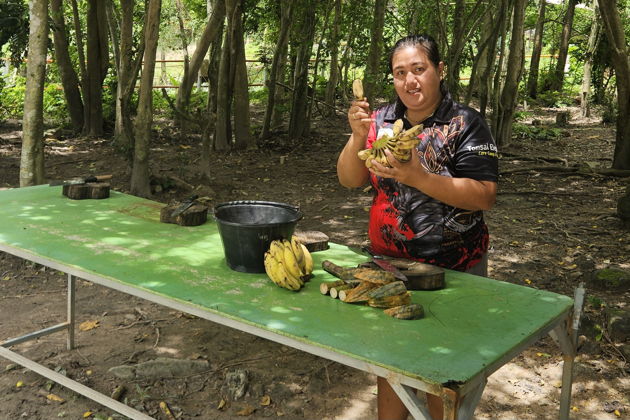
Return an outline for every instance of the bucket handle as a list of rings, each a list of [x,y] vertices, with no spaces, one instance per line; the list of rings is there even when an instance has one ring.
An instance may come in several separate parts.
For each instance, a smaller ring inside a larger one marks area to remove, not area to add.
[[[218,208],[229,205],[243,205],[241,204],[249,205],[256,204],[267,205],[284,208],[298,212],[300,210],[299,207],[290,205],[285,203],[273,202],[269,201],[249,200],[238,200],[219,204],[214,207],[215,213]]]

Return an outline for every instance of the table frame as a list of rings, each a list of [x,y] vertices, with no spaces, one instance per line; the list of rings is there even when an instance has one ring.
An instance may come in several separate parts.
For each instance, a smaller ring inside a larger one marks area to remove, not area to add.
[[[416,420],[432,420],[428,410],[417,395],[418,390],[442,397],[444,411],[443,420],[470,420],[480,400],[489,376],[544,336],[548,334],[557,342],[563,354],[563,367],[559,414],[559,420],[569,419],[574,359],[577,353],[577,335],[585,290],[581,284],[575,291],[574,305],[549,322],[548,326],[529,338],[519,346],[466,383],[453,385],[439,385],[427,383],[329,349],[319,347],[218,314],[206,311],[197,306],[187,304],[128,285],[115,282],[103,277],[0,243],[0,250],[30,261],[67,273],[67,319],[62,323],[0,342],[0,356],[31,370],[100,404],[133,419],[145,420],[151,417],[29,359],[8,348],[14,345],[61,331],[67,331],[67,350],[74,349],[76,277],[155,303],[248,333],[385,378]]]

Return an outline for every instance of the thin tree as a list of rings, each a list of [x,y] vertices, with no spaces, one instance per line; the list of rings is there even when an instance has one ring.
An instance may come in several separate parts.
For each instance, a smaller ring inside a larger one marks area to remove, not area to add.
[[[46,67],[46,58],[48,35],[48,5],[47,0],[30,0],[29,5],[29,26],[28,58],[26,72],[26,86],[24,103],[23,128],[19,182],[21,187],[40,184],[44,182],[43,119],[43,95]]]
[[[134,138],[135,136],[133,163],[130,187],[132,194],[144,197],[148,197],[151,193],[149,175],[149,147],[151,136],[151,128],[153,120],[153,81],[155,70],[156,54],[159,35],[161,0],[149,0],[147,12],[144,37],[145,41],[144,62],[140,85],[138,104],[138,110],[135,122]]]
[[[78,132],[82,129],[84,121],[83,106],[79,85],[79,81],[78,76],[73,66],[68,47],[68,42],[64,17],[62,0],[51,0],[50,3],[53,39],[54,43],[55,59],[58,68],[68,112],[73,129]]]
[[[181,110],[185,110],[188,106],[193,85],[196,79],[205,57],[211,44],[220,36],[222,27],[222,22],[225,18],[225,2],[222,0],[215,0],[212,4],[213,6],[203,31],[196,44],[196,48],[193,54],[187,69],[184,73],[177,93],[176,102],[176,106]]]
[[[619,10],[614,0],[599,0],[599,8],[605,32],[611,48],[611,57],[616,76],[616,80],[618,107],[616,126],[616,138],[612,168],[626,170],[630,169],[630,118],[627,118],[630,114],[630,66],[628,46]],[[628,191],[630,195],[630,186]]]
[[[277,83],[279,80],[281,65],[281,59],[286,56],[286,49],[288,40],[289,30],[291,26],[291,18],[293,10],[294,0],[283,0],[280,4],[280,28],[273,56],[269,75],[266,81],[268,96],[263,124],[260,135],[261,140],[269,137],[271,128],[272,115],[276,106],[276,94],[278,91]]]
[[[371,98],[380,93],[377,87],[380,86],[379,81],[382,76],[380,65],[383,48],[383,41],[384,19],[387,0],[375,0],[375,3],[372,23],[368,56],[365,71],[365,76],[363,82],[366,97]]]
[[[529,97],[533,98],[537,98],[537,90],[539,71],[540,59],[542,51],[543,32],[545,23],[546,5],[546,0],[539,0],[538,17],[537,17],[531,58],[530,63],[529,75],[527,83],[527,92]]]
[[[239,0],[236,5],[236,9],[233,18],[233,33],[231,50],[234,55],[234,86],[233,90],[234,100],[234,147],[237,149],[245,149],[254,145],[253,141],[254,139],[250,132],[250,120],[248,80],[246,61],[243,22],[243,1]]]
[[[317,1],[311,0],[306,0],[302,6],[300,17],[296,22],[299,26],[294,27],[302,34],[295,44],[296,48],[295,64],[293,75],[293,88],[288,133],[291,138],[297,138],[303,136],[307,131],[310,123],[307,118],[308,96],[308,76],[309,62],[311,57],[317,19],[316,11]]]
[[[233,96],[234,68],[234,57],[230,50],[233,44],[234,18],[234,14],[237,12],[236,7],[239,0],[225,0],[226,6],[227,26],[225,32],[219,67],[219,71],[217,91],[216,123],[214,139],[214,149],[218,151],[228,151],[232,146],[232,130],[231,121]]]
[[[551,89],[554,91],[562,91],[563,87],[566,62],[568,55],[569,42],[570,40],[577,0],[568,0],[567,10],[564,17],[558,53],[558,57],[554,74],[551,81]]]
[[[527,0],[515,0],[514,6],[509,56],[506,77],[497,111],[497,124],[495,137],[498,145],[506,145],[510,143],[512,132],[513,115],[515,110],[518,93],[518,87],[522,72],[524,53],[524,17]]]
[[[143,24],[139,45],[135,46],[136,51],[134,54],[133,29],[133,20],[135,4],[134,0],[120,0],[121,13],[118,48],[119,59],[116,64],[117,84],[116,88],[114,142],[119,149],[125,152],[128,162],[132,162],[133,158],[134,138],[132,118],[132,98],[135,89],[137,77],[140,70],[144,51],[144,35],[145,25]]]
[[[591,88],[592,71],[594,55],[599,41],[601,27],[597,0],[593,0],[593,6],[594,12],[585,55],[584,59],[583,74],[580,96],[580,102],[581,116],[586,117],[590,116],[590,112],[589,99]]]
[[[339,78],[339,38],[341,19],[341,14],[342,10],[341,5],[341,0],[335,0],[334,7],[334,17],[330,33],[330,56],[329,77],[326,85],[325,98],[325,103],[329,105],[325,113],[330,116],[336,114],[333,108],[335,104],[335,99]]]
[[[84,127],[83,131],[85,135],[96,137],[103,135],[103,82],[106,75],[109,64],[109,55],[107,21],[105,2],[96,0],[88,0],[87,25],[87,79],[84,89],[84,93],[83,97],[86,114],[84,118]]]

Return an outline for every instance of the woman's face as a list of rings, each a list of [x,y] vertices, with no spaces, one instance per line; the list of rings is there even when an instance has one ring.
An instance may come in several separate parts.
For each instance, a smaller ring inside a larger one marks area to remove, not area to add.
[[[410,115],[425,118],[432,114],[441,100],[440,81],[443,68],[443,61],[436,67],[429,59],[424,49],[419,46],[408,46],[396,51],[392,58],[392,65],[395,90],[402,101],[407,108]]]

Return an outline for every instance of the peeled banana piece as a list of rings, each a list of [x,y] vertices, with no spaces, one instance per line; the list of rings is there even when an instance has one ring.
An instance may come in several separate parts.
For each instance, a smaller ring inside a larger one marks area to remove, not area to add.
[[[264,262],[265,270],[269,278],[278,286],[294,291],[298,291],[304,286],[304,282],[309,280],[312,275],[313,267],[313,260],[307,248],[294,237],[290,239],[281,239],[272,241],[268,250],[264,256]]]

